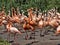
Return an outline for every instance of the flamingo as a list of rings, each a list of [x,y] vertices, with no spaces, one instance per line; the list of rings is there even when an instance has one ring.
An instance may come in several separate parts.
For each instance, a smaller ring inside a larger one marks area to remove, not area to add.
[[[17,17],[16,12],[14,8],[12,8],[12,15],[11,20],[13,23],[17,23],[20,24],[20,20],[18,16]]]
[[[32,17],[29,24],[34,28],[34,29],[31,29],[32,32],[31,34],[34,34],[34,37],[33,37],[35,39],[35,27],[37,26],[37,23],[39,21],[39,18],[37,18],[36,13],[32,15]],[[33,38],[31,37],[32,35],[30,35],[30,38]],[[37,20],[38,20],[38,21]]]
[[[23,25],[23,29],[25,30],[26,34],[25,38],[27,41],[28,37],[27,31],[32,28],[33,30],[33,27],[25,22]]]
[[[56,29],[55,35],[59,35],[60,33],[60,24]]]
[[[41,19],[38,24],[39,28],[41,29],[40,32],[40,37],[41,35],[41,34],[43,30],[42,30],[44,26],[44,23],[42,19]]]
[[[5,12],[4,9],[1,13],[1,19],[0,17],[1,21],[0,19],[1,23],[0,21],[1,25],[4,25],[5,26],[7,22],[6,20],[7,20],[6,16],[7,17]]]
[[[10,34],[13,33],[14,35],[14,39],[16,42],[16,35],[17,33],[21,35],[21,32],[15,27],[13,27],[11,22],[9,20],[6,26],[6,28],[9,34],[9,38],[10,38]]]
[[[33,32],[34,28],[33,25],[32,27],[33,23],[31,20],[31,17],[28,17],[24,19],[25,21],[23,25],[24,30],[29,30],[30,28]],[[27,33],[26,32],[26,34],[27,34]],[[28,37],[28,36],[27,35],[27,37]]]
[[[54,28],[55,28],[60,24],[58,23],[56,18],[53,18],[49,23],[49,25],[53,27]]]
[[[58,18],[56,14],[56,16],[51,16],[50,14],[47,18],[47,26],[51,26],[52,28],[56,29],[59,24],[58,22]],[[53,31],[55,32],[54,29]]]

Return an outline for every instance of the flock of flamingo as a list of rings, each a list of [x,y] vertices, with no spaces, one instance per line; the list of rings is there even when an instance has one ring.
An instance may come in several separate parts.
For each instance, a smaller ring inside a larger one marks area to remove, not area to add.
[[[56,15],[54,10],[49,10],[47,15],[40,12],[39,12],[37,16],[36,11],[33,11],[33,8],[31,8],[27,10],[28,14],[27,15],[29,16],[24,15],[24,13],[21,14],[19,11],[19,10],[18,8],[16,12],[15,8],[12,7],[11,11],[12,13],[11,15],[9,10],[8,14],[7,16],[3,8],[2,12],[1,10],[0,13],[0,26],[4,25],[6,29],[6,31],[10,34],[7,36],[10,36],[11,33],[15,34],[14,35],[14,41],[16,39],[16,35],[17,33],[21,35],[22,34],[23,34],[19,29],[12,25],[16,23],[23,26],[21,27],[23,28],[25,33],[26,33],[25,39],[27,40],[28,38],[28,33],[27,33],[30,29],[32,34],[34,32],[35,34],[35,28],[39,28],[40,30],[40,37],[42,35],[42,31],[44,31],[43,28],[49,26],[50,26],[55,29],[55,35],[56,35],[60,34],[60,13],[56,12]],[[30,37],[31,39],[31,34]],[[48,30],[44,30],[46,31]],[[46,33],[47,33],[48,32],[46,32]],[[9,37],[8,37],[8,38],[9,38]]]

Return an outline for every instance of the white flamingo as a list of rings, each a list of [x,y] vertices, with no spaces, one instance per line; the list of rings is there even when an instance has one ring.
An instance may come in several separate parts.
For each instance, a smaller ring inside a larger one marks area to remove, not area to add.
[[[17,33],[20,34],[22,33],[15,27],[12,27],[11,23],[8,23],[6,26],[7,30],[9,34],[9,36],[10,38],[10,33],[13,33],[14,35],[14,40],[16,40],[16,37],[15,37]],[[9,39],[9,38],[8,38],[8,39]]]

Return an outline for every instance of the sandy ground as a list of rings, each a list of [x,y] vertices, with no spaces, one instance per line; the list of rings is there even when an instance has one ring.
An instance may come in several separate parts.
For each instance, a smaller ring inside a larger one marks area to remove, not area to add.
[[[50,34],[43,36],[45,37],[40,37],[39,34],[39,29],[35,29],[37,30],[35,33],[35,40],[33,39],[29,40],[25,40],[24,38],[26,34],[27,33],[23,33],[22,35],[17,34],[17,36],[16,34],[17,38],[15,42],[19,43],[19,45],[60,45],[60,36],[52,36],[53,33],[51,32],[49,32]],[[6,40],[7,40],[8,33],[3,33],[5,34],[0,34],[0,37],[1,37]],[[7,30],[3,28],[5,27],[1,26],[3,27],[0,27],[0,33],[4,30]],[[10,40],[13,40],[13,35],[11,34]],[[29,36],[31,32],[28,32],[28,34]],[[10,44],[12,45],[12,43]],[[35,41],[35,42],[34,43],[34,41]]]

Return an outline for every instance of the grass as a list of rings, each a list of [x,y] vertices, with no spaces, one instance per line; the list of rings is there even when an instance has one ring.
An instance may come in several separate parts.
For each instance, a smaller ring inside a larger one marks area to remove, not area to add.
[[[10,45],[7,41],[2,39],[1,37],[0,39],[0,45]]]

